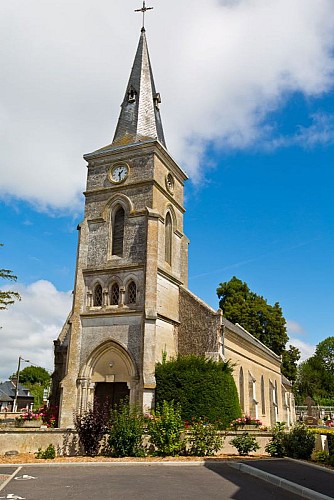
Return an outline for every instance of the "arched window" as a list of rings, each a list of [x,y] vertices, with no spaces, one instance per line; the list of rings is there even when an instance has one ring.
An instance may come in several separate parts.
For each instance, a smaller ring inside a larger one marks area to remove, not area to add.
[[[119,301],[120,292],[119,291],[119,286],[117,283],[113,283],[112,287],[111,288],[111,299],[110,301],[111,305],[118,305]]]
[[[262,411],[262,415],[265,415],[266,410],[265,399],[265,391],[264,378],[262,374],[261,379],[261,399]]]
[[[114,214],[113,220],[112,235],[112,255],[123,256],[123,251],[124,229],[125,211],[120,205]]]
[[[135,282],[133,281],[131,281],[128,286],[127,289],[127,303],[130,304],[135,304],[137,299],[137,287]]]
[[[171,265],[172,261],[172,219],[170,213],[168,212],[165,219],[165,261],[169,264]]]
[[[93,305],[97,307],[101,307],[103,302],[103,298],[102,287],[99,283],[95,286],[93,300]]]
[[[244,378],[243,369],[241,366],[239,373],[239,397],[241,410],[243,411],[245,410],[244,403]]]

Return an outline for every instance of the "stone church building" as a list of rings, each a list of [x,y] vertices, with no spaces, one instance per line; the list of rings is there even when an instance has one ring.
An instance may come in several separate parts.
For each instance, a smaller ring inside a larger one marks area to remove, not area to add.
[[[181,354],[193,353],[219,359],[230,359],[235,364],[234,375],[239,394],[242,410],[270,425],[278,420],[291,423],[294,419],[294,410],[290,384],[281,374],[281,359],[241,327],[226,320],[221,310],[214,310],[188,290],[188,240],[183,230],[185,173],[169,154],[166,146],[160,114],[161,99],[155,88],[145,32],[143,27],[112,144],[84,156],[88,168],[84,220],[78,227],[79,236],[73,306],[59,337],[55,342],[55,371],[53,377],[53,399],[60,404],[60,427],[73,427],[73,413],[86,410],[95,398],[102,400],[107,397],[114,403],[126,397],[148,409],[154,404],[155,384],[155,365],[166,351],[168,358]]]

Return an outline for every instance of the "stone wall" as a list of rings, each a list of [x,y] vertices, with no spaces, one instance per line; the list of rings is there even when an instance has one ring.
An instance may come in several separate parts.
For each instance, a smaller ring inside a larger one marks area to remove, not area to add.
[[[203,355],[207,353],[219,353],[221,349],[221,311],[216,312],[206,304],[186,289],[181,286],[179,300],[180,322],[178,334],[178,352],[182,355],[188,354]]]
[[[31,429],[9,429],[7,430],[0,430],[0,456],[5,454],[8,451],[14,450],[20,453],[33,453],[37,452],[39,448],[46,449],[51,443],[55,447],[57,455],[64,456],[73,456],[82,454],[80,448],[78,436],[77,432],[73,430],[55,429],[43,429],[39,430]],[[265,454],[264,448],[272,436],[268,433],[255,430],[254,434],[261,448],[253,455],[261,455]],[[224,441],[223,446],[219,451],[220,454],[235,455],[238,451],[229,443],[236,434],[230,432]]]

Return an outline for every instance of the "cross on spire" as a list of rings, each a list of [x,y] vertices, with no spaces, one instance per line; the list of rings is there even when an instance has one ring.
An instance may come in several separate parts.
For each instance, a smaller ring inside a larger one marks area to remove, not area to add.
[[[143,5],[141,9],[136,9],[135,12],[142,12],[143,14],[143,22],[142,29],[145,30],[145,15],[148,10],[152,10],[154,8],[152,7],[146,7],[146,3],[145,0],[143,0]]]

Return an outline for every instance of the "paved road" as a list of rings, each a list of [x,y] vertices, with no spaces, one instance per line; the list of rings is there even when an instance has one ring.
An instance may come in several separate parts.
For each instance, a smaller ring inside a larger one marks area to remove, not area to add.
[[[50,466],[23,466],[16,475],[0,492],[0,498],[15,498],[15,495],[26,500],[58,500],[62,499],[77,500],[97,500],[102,499],[115,500],[213,500],[217,499],[222,500],[227,499],[248,500],[252,498],[259,500],[300,500],[301,497],[290,493],[257,478],[233,469],[227,463],[209,463],[205,466],[185,466],[129,465],[125,466],[115,465]],[[24,475],[34,476],[34,479],[16,480]],[[9,473],[13,473],[17,468],[13,467]]]

